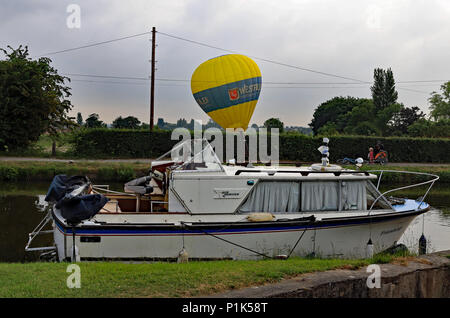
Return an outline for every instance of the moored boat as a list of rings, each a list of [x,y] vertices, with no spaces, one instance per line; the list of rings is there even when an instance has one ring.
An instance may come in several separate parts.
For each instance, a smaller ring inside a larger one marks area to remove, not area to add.
[[[429,210],[430,206],[423,200],[438,177],[433,175],[429,181],[407,186],[430,185],[424,197],[417,199],[391,198],[386,195],[397,189],[381,193],[379,188],[382,172],[379,177],[372,172],[344,169],[336,165],[323,164],[301,167],[243,166],[221,163],[206,140],[201,140],[199,151],[188,158],[185,153],[166,160],[162,158],[152,162],[150,175],[125,183],[124,192],[111,191],[108,187],[92,185],[89,180],[75,187],[63,188],[66,205],[59,202],[54,204],[46,220],[53,221],[53,231],[56,254],[59,260],[74,259],[88,260],[109,259],[121,259],[177,260],[181,256],[191,259],[236,259],[287,258],[293,256],[304,256],[360,258],[369,256],[368,242],[372,243],[374,252],[380,252],[394,245],[415,217]],[[74,208],[73,197],[80,206]]]

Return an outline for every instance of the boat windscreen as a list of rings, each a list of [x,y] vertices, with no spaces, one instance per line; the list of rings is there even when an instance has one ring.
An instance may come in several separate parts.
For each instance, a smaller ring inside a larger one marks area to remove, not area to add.
[[[182,145],[184,147],[180,147],[182,153],[181,155],[184,163],[179,166],[176,170],[189,171],[224,171],[224,170],[220,161],[213,149],[211,145],[204,139],[196,139]]]
[[[377,198],[379,198],[378,199],[373,207],[373,209],[393,209],[393,208],[389,201],[383,196],[381,194],[375,186],[371,181],[367,180],[366,184],[367,196],[367,209],[371,209],[370,208]]]

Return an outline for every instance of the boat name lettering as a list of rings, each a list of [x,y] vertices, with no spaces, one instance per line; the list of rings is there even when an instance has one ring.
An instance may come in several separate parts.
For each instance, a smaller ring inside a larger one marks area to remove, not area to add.
[[[390,234],[391,233],[396,232],[401,230],[401,227],[398,227],[390,230],[382,231],[380,235]]]
[[[243,193],[244,193],[245,189],[214,189],[214,191],[216,194],[215,198],[222,199],[237,199],[241,198]]]

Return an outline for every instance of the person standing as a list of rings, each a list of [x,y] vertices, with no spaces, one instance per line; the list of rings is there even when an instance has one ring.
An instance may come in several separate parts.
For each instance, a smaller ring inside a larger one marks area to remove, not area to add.
[[[368,158],[370,164],[374,163],[374,150],[371,146],[369,149]]]

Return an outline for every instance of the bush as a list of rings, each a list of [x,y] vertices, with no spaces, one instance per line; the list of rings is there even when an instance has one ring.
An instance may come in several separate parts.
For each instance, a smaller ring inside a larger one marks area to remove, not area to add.
[[[102,157],[125,158],[153,158],[162,155],[178,142],[170,140],[171,131],[157,131],[151,132],[138,130],[116,129],[104,129],[89,129],[81,130],[75,134],[72,140],[74,147],[75,154],[86,157]]]
[[[19,173],[17,169],[12,167],[8,167],[2,166],[0,168],[0,180],[9,181],[16,181],[18,178]]]
[[[171,139],[171,131],[153,131],[155,132],[133,130],[99,129],[92,129],[79,131],[73,139],[75,154],[80,157],[115,158],[155,158],[170,150],[178,141]],[[450,139],[442,138],[377,137],[357,136],[331,136],[330,141],[330,161],[334,162],[338,159],[346,157],[354,158],[361,157],[366,159],[369,147],[374,147],[378,140],[382,142],[389,155],[389,162],[450,162],[449,152],[450,146]],[[315,162],[320,162],[321,155],[317,149],[322,144],[322,138],[298,134],[280,134],[280,160]],[[270,144],[270,137],[267,143]],[[226,143],[224,139],[224,148]]]

